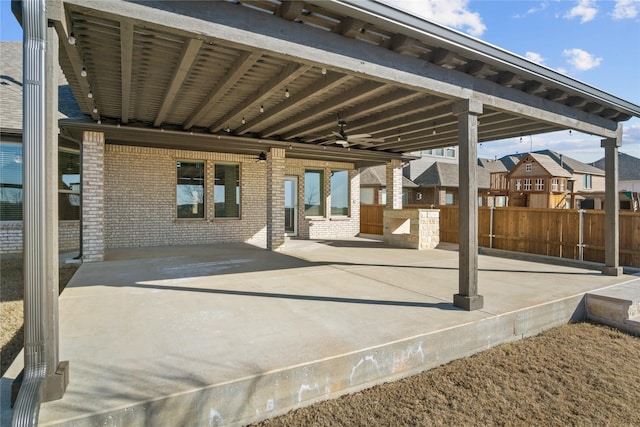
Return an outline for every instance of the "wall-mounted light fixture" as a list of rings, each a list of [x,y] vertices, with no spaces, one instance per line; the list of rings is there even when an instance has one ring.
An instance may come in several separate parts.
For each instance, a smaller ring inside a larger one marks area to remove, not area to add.
[[[71,32],[68,37],[68,43],[72,45],[74,45],[76,44],[76,40],[75,36],[73,32]]]
[[[258,157],[258,161],[259,163],[263,163],[267,161],[267,157],[265,153],[266,152],[261,152]]]

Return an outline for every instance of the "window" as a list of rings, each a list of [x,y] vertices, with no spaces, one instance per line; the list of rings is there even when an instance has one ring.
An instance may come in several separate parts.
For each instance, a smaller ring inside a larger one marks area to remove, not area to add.
[[[382,188],[380,194],[380,204],[386,204],[386,188]]]
[[[1,142],[0,147],[0,221],[22,221],[23,190],[22,173],[22,144],[18,142]],[[58,192],[59,220],[80,220],[80,155],[77,149],[61,147],[58,152]]]
[[[177,174],[177,188],[176,192],[177,202],[177,218],[204,218],[204,180],[205,170],[204,163],[200,162],[181,162],[176,162]]]
[[[331,215],[342,216],[347,216],[349,213],[349,173],[345,169],[340,171],[331,171]]]
[[[214,218],[240,218],[240,170],[239,165],[216,164],[214,169]]]
[[[445,204],[448,205],[453,205],[454,203],[454,197],[453,193],[451,193],[447,192],[445,195]]]
[[[540,178],[536,178],[535,181],[535,190],[538,191],[543,191],[544,189],[544,179]]]
[[[58,160],[58,202],[59,220],[80,220],[80,189],[81,185],[80,172],[80,158],[79,151],[67,149],[60,149]]]
[[[565,191],[565,181],[564,179],[560,179],[560,191],[563,192]]]
[[[307,216],[324,216],[324,209],[323,205],[324,193],[323,189],[324,175],[323,171],[315,170],[305,171],[305,178],[304,183],[305,187],[304,192],[305,214]]]
[[[531,189],[531,179],[525,179],[524,182],[524,190],[526,191],[530,191]]]
[[[23,202],[22,185],[22,145],[18,143],[1,142],[0,145],[0,220],[5,221],[18,221],[22,220],[22,206]]]
[[[497,196],[495,199],[495,206],[498,207],[504,207],[506,204],[506,197],[504,196]]]
[[[586,175],[583,175],[583,188],[586,189],[591,189],[592,187],[592,176],[588,174],[584,174]]]
[[[374,204],[374,188],[369,187],[365,187],[360,189],[360,203],[363,204]]]
[[[457,157],[456,156],[456,152],[455,148],[449,147],[450,148],[446,148],[446,157],[453,158]]]
[[[527,172],[531,172],[532,170],[532,164],[528,163],[525,166],[525,171]]]
[[[433,152],[434,155],[443,157],[444,155],[444,149],[442,148],[436,148],[438,149],[434,149]]]
[[[426,149],[428,150],[422,150],[422,154],[425,155],[432,155],[432,150],[430,149]]]
[[[558,180],[557,178],[553,178],[552,181],[552,191],[558,191]]]
[[[515,183],[515,187],[516,191],[520,191],[522,187],[521,182],[521,180],[520,179],[516,179]]]

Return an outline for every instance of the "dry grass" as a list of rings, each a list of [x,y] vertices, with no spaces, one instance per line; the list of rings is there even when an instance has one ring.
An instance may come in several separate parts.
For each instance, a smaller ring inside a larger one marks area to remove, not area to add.
[[[0,263],[0,316],[1,320],[0,325],[0,376],[4,374],[23,346],[23,282],[22,259],[3,259]],[[77,269],[78,265],[62,264],[60,268],[60,289],[64,288]]]
[[[293,411],[281,417],[263,422],[260,426],[378,426],[485,425],[604,426],[639,426],[640,420],[640,339],[606,327],[583,323],[561,326],[535,337],[504,345],[397,382],[384,384],[361,392]]]

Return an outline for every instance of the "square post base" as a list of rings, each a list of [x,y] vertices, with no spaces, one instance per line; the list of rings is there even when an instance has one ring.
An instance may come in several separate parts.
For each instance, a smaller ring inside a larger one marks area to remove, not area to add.
[[[454,306],[470,311],[482,309],[484,304],[483,295],[469,296],[458,294],[454,294],[453,298],[453,302]]]
[[[604,275],[613,276],[621,276],[623,273],[623,268],[621,267],[612,267],[606,266],[602,268],[602,272]]]

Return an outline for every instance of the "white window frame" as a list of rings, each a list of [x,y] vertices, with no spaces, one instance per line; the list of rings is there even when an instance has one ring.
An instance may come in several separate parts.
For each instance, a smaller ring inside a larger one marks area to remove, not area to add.
[[[525,171],[528,172],[532,172],[532,165],[531,163],[527,163],[526,165],[525,163]]]
[[[538,191],[544,191],[544,179],[542,178],[536,178],[535,181],[535,190]]]
[[[531,179],[526,179],[525,178],[523,187],[524,191],[531,191],[532,186]]]

